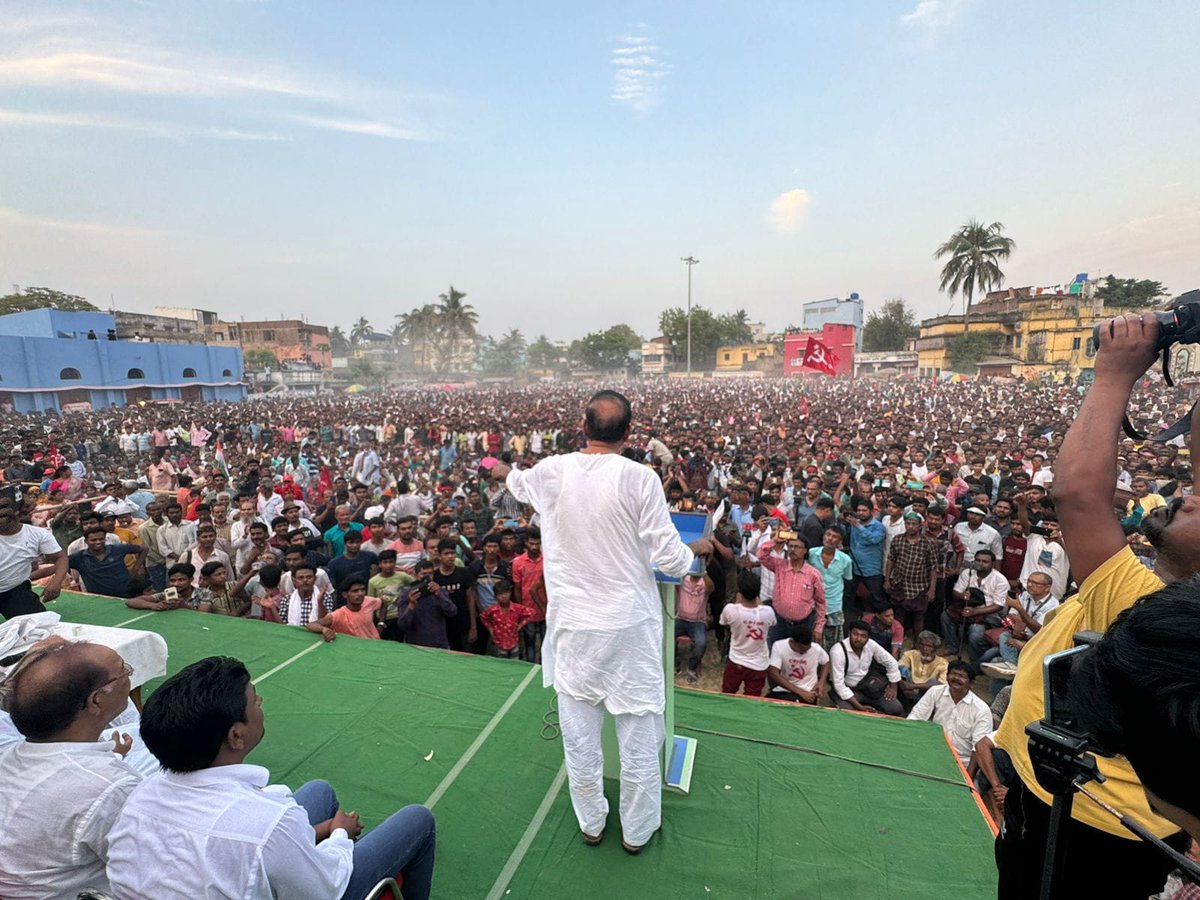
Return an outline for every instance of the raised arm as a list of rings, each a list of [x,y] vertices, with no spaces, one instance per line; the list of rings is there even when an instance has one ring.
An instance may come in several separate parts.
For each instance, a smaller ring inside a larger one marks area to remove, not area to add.
[[[1153,313],[1119,316],[1102,325],[1094,372],[1095,377],[1076,418],[1068,430],[1058,457],[1052,490],[1066,548],[1075,579],[1081,584],[1090,574],[1125,545],[1124,534],[1114,513],[1112,500],[1118,437],[1134,384],[1155,361],[1158,326]]]

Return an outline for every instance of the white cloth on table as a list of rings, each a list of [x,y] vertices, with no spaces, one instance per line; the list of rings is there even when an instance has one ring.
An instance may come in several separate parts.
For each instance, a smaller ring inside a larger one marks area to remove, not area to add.
[[[531,469],[510,471],[506,486],[519,501],[530,504],[540,513],[548,604],[546,637],[543,646],[544,682],[569,695],[593,704],[602,702],[611,714],[663,713],[665,704],[665,682],[662,657],[664,611],[651,565],[670,576],[683,577],[695,558],[671,521],[660,481],[653,471],[619,455],[574,453],[546,458]]]
[[[134,669],[130,680],[133,687],[137,687],[154,678],[165,675],[168,650],[165,639],[157,633],[132,629],[60,622],[51,629],[53,633],[73,641],[86,641],[109,647]]]
[[[74,897],[86,888],[108,889],[105,868],[111,828],[122,806],[142,777],[112,752],[112,744],[64,742],[32,743],[22,741],[0,754],[0,821],[4,822],[5,838],[0,844],[0,895],[7,900],[45,900]]]
[[[277,897],[318,900],[341,897],[352,875],[354,846],[344,829],[335,829],[329,838],[317,845],[307,814],[284,786],[268,786],[269,770],[259,766],[239,764],[183,773],[164,772],[146,780],[132,792],[110,835],[108,874],[114,894],[122,898],[209,897],[236,897],[242,900],[273,900]]]

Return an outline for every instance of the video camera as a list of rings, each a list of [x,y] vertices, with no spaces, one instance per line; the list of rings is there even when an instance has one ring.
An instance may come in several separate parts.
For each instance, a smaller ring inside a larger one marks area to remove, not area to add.
[[[1179,295],[1172,301],[1170,310],[1153,312],[1159,326],[1155,351],[1161,354],[1161,367],[1164,380],[1169,387],[1175,384],[1170,371],[1170,348],[1177,343],[1191,344],[1200,343],[1200,288]],[[1150,437],[1134,428],[1128,417],[1124,418],[1122,426],[1127,436],[1136,441],[1152,440],[1158,442],[1166,442],[1189,430],[1195,406],[1192,411],[1157,436]],[[1099,350],[1102,324],[1093,328],[1093,346]]]

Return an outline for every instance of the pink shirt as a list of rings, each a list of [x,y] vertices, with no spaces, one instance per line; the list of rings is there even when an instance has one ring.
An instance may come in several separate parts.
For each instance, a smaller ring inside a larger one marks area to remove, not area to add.
[[[357,612],[351,610],[349,606],[344,606],[335,610],[331,613],[332,622],[331,627],[336,633],[369,639],[381,639],[374,621],[374,613],[381,608],[381,599],[369,596],[364,598],[362,605]]]
[[[778,617],[794,621],[804,620],[815,608],[814,632],[823,631],[826,615],[826,602],[823,578],[816,568],[806,562],[799,570],[794,569],[789,560],[771,556],[774,542],[763,542],[758,551],[758,558],[761,565],[774,573],[776,577],[773,602],[774,609]]]

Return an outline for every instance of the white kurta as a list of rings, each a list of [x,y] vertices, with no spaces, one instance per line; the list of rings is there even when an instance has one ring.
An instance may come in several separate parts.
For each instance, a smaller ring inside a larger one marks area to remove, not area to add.
[[[534,507],[540,515],[547,595],[547,632],[543,647],[544,684],[591,704],[602,703],[614,715],[664,712],[665,686],[662,651],[664,613],[651,564],[669,576],[683,577],[695,558],[672,524],[659,478],[648,468],[616,454],[573,454],[548,457],[529,470],[512,470],[506,485],[515,498]]]

